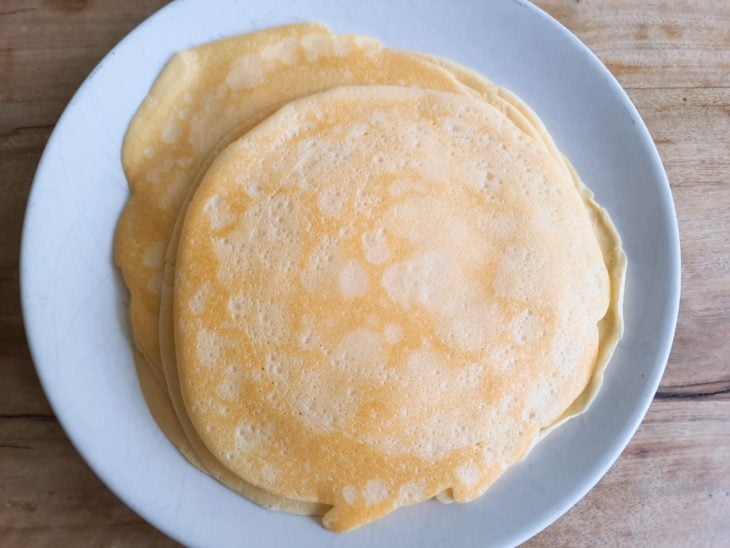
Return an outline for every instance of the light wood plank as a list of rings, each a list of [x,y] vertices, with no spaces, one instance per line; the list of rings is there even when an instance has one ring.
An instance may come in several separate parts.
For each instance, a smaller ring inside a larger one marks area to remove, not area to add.
[[[539,0],[535,3],[560,21],[586,43],[617,77],[625,88],[730,87],[730,3],[724,0],[647,0],[639,2],[632,0]]]
[[[727,421],[730,414],[730,401],[698,401],[689,404],[685,401],[656,401],[632,442],[616,465],[592,491],[566,515],[526,544],[531,547],[572,546],[625,546],[629,547],[660,546],[727,546],[730,509],[730,461],[727,450],[730,446],[730,432]]]

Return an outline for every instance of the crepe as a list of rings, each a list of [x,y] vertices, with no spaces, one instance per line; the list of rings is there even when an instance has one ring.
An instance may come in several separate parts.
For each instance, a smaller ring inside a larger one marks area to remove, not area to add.
[[[332,530],[347,530],[448,489],[458,501],[472,500],[533,445],[543,429],[556,422],[583,391],[593,375],[600,349],[597,325],[608,309],[611,287],[602,253],[578,190],[541,142],[525,135],[496,108],[472,98],[428,90],[369,86],[337,89],[290,103],[220,154],[206,174],[187,211],[180,240],[175,288],[175,344],[186,409],[205,445],[238,476],[279,496],[333,505],[323,523]]]
[[[337,37],[321,25],[304,24],[229,39],[179,54],[166,68],[134,120],[125,140],[124,164],[134,194],[117,231],[116,257],[132,294],[132,325],[138,350],[135,355],[143,391],[158,425],[190,461],[236,491],[264,506],[296,513],[321,514],[330,504],[279,496],[246,482],[211,453],[190,422],[181,397],[175,357],[172,304],[178,236],[186,206],[199,181],[219,152],[287,101],[338,85],[380,83],[434,88],[477,97],[499,110],[525,135],[538,142],[553,157],[561,178],[573,181],[583,197],[611,275],[612,306],[599,325],[601,332],[599,352],[589,384],[566,412],[541,429],[541,436],[563,421],[585,409],[599,388],[605,365],[621,332],[620,303],[625,264],[619,238],[606,214],[595,202],[553,143],[538,118],[517,97],[467,69],[435,57],[385,50],[376,41],[363,37]],[[449,489],[439,493],[440,500],[451,500]]]

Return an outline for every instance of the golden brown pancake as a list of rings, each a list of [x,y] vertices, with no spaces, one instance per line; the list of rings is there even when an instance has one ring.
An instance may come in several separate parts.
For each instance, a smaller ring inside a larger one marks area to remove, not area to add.
[[[144,394],[160,427],[190,461],[231,488],[263,506],[299,513],[321,514],[331,503],[278,496],[247,482],[226,467],[199,438],[182,402],[175,356],[172,317],[172,297],[179,230],[185,215],[185,208],[198,183],[220,151],[288,101],[343,84],[395,84],[431,88],[477,97],[500,111],[518,129],[551,155],[562,180],[572,180],[580,193],[597,237],[610,275],[611,307],[599,326],[600,335],[598,352],[589,383],[569,408],[541,429],[541,435],[587,407],[601,385],[602,373],[622,330],[620,311],[625,262],[618,236],[606,213],[593,200],[534,113],[514,95],[463,67],[434,57],[389,51],[365,37],[336,37],[325,26],[308,24],[275,29],[211,44],[180,54],[168,65],[130,127],[125,143],[124,165],[134,193],[117,232],[116,256],[132,294],[132,321],[137,347],[135,357]],[[442,500],[450,500],[448,488],[439,495]]]
[[[289,104],[218,155],[188,207],[180,241],[175,289],[175,342],[185,405],[201,440],[239,477],[282,497],[335,505],[323,520],[333,530],[347,530],[449,488],[457,501],[472,500],[527,451],[544,429],[555,422],[584,390],[594,372],[599,346],[597,325],[607,311],[611,289],[606,266],[580,194],[541,142],[525,135],[497,109],[478,100],[449,93],[390,87],[369,86],[337,89]]]

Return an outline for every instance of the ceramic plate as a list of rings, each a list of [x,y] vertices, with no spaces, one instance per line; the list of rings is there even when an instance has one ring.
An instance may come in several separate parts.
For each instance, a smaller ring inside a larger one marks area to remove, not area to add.
[[[679,249],[676,219],[668,183],[655,147],[637,111],[611,74],[581,42],[560,24],[527,2],[503,0],[337,2],[333,0],[221,0],[213,2],[191,0],[171,4],[143,23],[106,56],[74,96],[52,134],[37,171],[26,213],[21,260],[22,300],[27,332],[38,374],[56,414],[75,446],[102,480],[128,505],[163,532],[188,545],[375,546],[514,545],[539,532],[577,502],[603,475],[625,447],[647,410],[662,374],[673,337],[679,297]],[[475,502],[466,505],[429,502],[399,510],[383,520],[346,535],[330,534],[313,519],[263,510],[226,489],[187,463],[156,427],[144,403],[135,375],[125,303],[127,295],[111,257],[114,228],[129,193],[120,162],[121,145],[128,123],[166,61],[174,52],[219,38],[296,21],[322,21],[340,33],[360,33],[377,37],[390,47],[429,52],[477,69],[494,81],[513,90],[538,112],[557,142],[611,214],[621,234],[629,262],[625,308],[626,332],[609,366],[603,388],[590,411],[557,430]]]

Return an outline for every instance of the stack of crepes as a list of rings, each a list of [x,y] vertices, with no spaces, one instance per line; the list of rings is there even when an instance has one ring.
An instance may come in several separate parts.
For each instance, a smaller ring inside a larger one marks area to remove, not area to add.
[[[129,289],[137,369],[146,400],[160,428],[191,463],[257,504],[294,513],[320,515],[326,528],[344,532],[384,516],[399,507],[428,499],[470,501],[480,496],[509,466],[521,460],[548,431],[587,408],[602,381],[603,370],[622,332],[621,297],[626,263],[618,235],[605,211],[597,205],[533,112],[513,94],[455,63],[424,55],[390,50],[366,36],[339,36],[320,24],[299,24],[223,40],[174,55],[131,122],[124,144],[123,165],[133,193],[116,230],[116,259]]]

